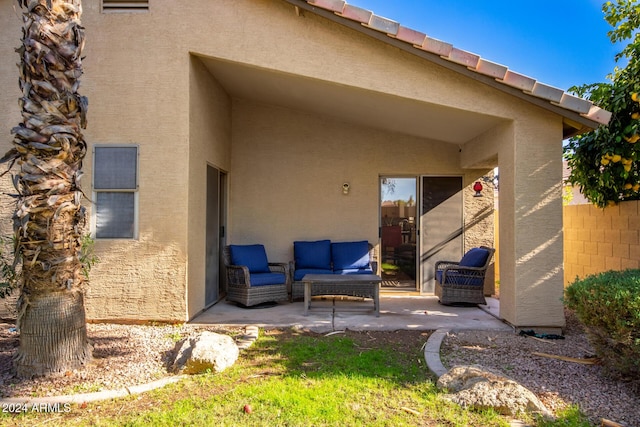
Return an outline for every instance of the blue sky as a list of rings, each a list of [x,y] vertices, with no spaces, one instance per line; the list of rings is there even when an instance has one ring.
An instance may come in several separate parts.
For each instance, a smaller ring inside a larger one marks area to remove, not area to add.
[[[506,66],[513,71],[529,76],[543,83],[565,90],[572,86],[606,81],[606,76],[612,72],[615,66],[614,56],[622,47],[612,45],[606,33],[613,28],[605,21],[601,8],[605,0],[347,0],[347,3],[370,10],[379,15],[399,22],[404,26],[423,32],[429,36],[452,44],[456,47],[476,54],[486,59]]]
[[[417,199],[416,192],[416,180],[408,178],[399,178],[395,179],[394,178],[395,186],[393,193],[387,191],[383,185],[381,188],[381,197],[382,201],[388,200],[392,201],[399,200],[403,200],[408,201],[410,195],[413,196],[414,203]]]

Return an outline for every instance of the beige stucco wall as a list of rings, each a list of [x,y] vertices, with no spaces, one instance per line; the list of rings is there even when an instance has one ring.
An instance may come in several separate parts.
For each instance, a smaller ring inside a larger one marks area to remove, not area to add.
[[[99,12],[100,2],[84,2],[83,24],[87,35],[84,66],[85,72],[80,92],[89,98],[88,125],[84,136],[90,148],[84,164],[85,176],[82,189],[91,198],[92,148],[95,144],[139,144],[140,189],[139,194],[139,237],[135,240],[101,240],[96,242],[96,251],[101,261],[93,269],[86,301],[88,319],[155,320],[186,320],[186,241],[187,221],[176,221],[175,209],[186,212],[188,156],[188,53],[169,44],[171,37],[165,30],[169,16],[158,22],[152,14],[103,14]],[[21,14],[14,1],[2,0],[0,4],[1,38],[0,84],[7,90],[0,91],[2,110],[0,151],[9,148],[8,130],[19,123],[16,53],[12,50],[19,45]]]
[[[187,316],[191,318],[205,306],[205,254],[206,242],[204,238],[206,228],[207,176],[207,164],[224,172],[230,170],[231,118],[231,100],[215,79],[208,73],[199,59],[192,56],[190,74],[190,138],[189,165],[189,181],[196,184],[189,186],[188,229],[188,248],[189,252],[188,273],[189,278]]]
[[[373,243],[378,242],[379,210],[379,176],[402,172],[406,175],[463,173],[458,167],[456,146],[382,131],[341,122],[333,119],[266,105],[237,100],[233,109],[234,124],[230,181],[230,240],[236,243],[266,243],[269,257],[277,261],[292,260],[292,241],[297,240],[329,238],[338,241],[365,239]],[[343,182],[351,183],[349,195],[342,194]]]
[[[500,316],[517,327],[541,327],[560,328],[564,326],[562,295],[563,268],[562,261],[563,248],[562,231],[562,146],[556,142],[561,138],[562,124],[558,117],[540,109],[532,108],[527,111],[514,103],[514,115],[519,119],[492,129],[465,145],[462,158],[463,164],[478,162],[482,163],[497,148],[500,179],[499,215],[500,281]]]
[[[95,247],[102,261],[94,268],[86,307],[90,319],[187,320],[200,310],[204,286],[204,180],[207,163],[229,172],[229,243],[265,242],[271,259],[289,260],[293,239],[324,238],[342,239],[363,238],[377,242],[379,175],[462,174],[467,186],[499,162],[501,174],[500,231],[502,293],[505,297],[503,317],[516,324],[542,322],[561,323],[562,310],[554,302],[561,279],[561,213],[554,186],[560,182],[561,166],[556,169],[554,157],[561,163],[561,119],[523,101],[307,12],[298,17],[292,5],[276,0],[154,0],[148,13],[101,14],[98,2],[85,2],[83,21],[87,34],[85,73],[81,92],[89,98],[89,126],[85,134],[88,144],[133,143],[140,145],[139,236],[136,240],[100,240]],[[191,54],[234,62],[360,89],[353,94],[387,93],[390,101],[401,98],[497,118],[501,124],[461,146],[382,130],[345,121],[329,110],[313,113],[230,96]],[[9,0],[0,0],[0,58],[14,58],[20,21]],[[17,86],[16,60],[1,61],[0,85],[11,88]],[[19,118],[18,113],[3,111],[0,129],[5,135]],[[15,108],[16,88],[0,94],[1,105]],[[345,180],[351,184],[351,193],[345,197],[340,189]],[[86,159],[87,178],[91,176],[91,156]],[[83,187],[90,194],[90,178]]]
[[[20,44],[22,18],[13,9],[14,2],[10,0],[0,0],[0,59],[0,83],[2,88],[0,92],[0,158],[11,146],[12,136],[9,131],[20,122],[21,117],[18,100],[21,96],[18,80],[18,66],[19,58],[15,50]],[[3,214],[0,218],[0,232],[4,236],[10,235],[12,231],[12,223],[10,214],[4,214],[12,209],[10,198],[0,196],[0,204]],[[0,179],[0,192],[15,192],[10,179]],[[0,165],[0,170],[5,171],[5,165]]]
[[[483,186],[482,197],[474,197],[473,182],[469,183],[464,190],[464,251],[474,247],[483,246],[497,248],[494,223],[495,215],[494,204],[495,188],[492,180],[494,175],[492,171],[485,176],[476,178]],[[484,294],[490,296],[495,293],[495,278],[496,274],[495,267],[498,254],[496,253],[485,275],[484,288]]]
[[[515,326],[564,327],[564,318],[562,304],[562,204],[561,176],[562,172],[562,147],[556,142],[561,135],[561,122],[555,117],[542,111],[532,112],[531,119],[516,122],[511,130],[514,134],[514,143],[501,146],[504,151],[499,153],[500,185],[499,212],[500,216],[500,245],[501,315]]]
[[[162,320],[186,321],[187,269],[187,224],[186,217],[188,196],[189,74],[189,57],[184,49],[177,49],[167,29],[170,16],[159,13],[139,14],[100,14],[100,2],[85,2],[82,21],[87,35],[82,92],[89,100],[88,127],[84,135],[90,146],[97,144],[130,143],[139,145],[139,234],[136,240],[97,240],[95,249],[101,260],[93,270],[86,302],[88,319]],[[87,176],[91,178],[92,160],[89,156],[86,163]],[[90,178],[84,183],[90,194]]]
[[[12,9],[14,2],[9,0],[0,0],[0,52],[0,77],[0,133],[0,158],[11,146],[12,136],[9,131],[20,122],[21,118],[18,101],[21,94],[18,83],[18,69],[16,64],[20,61],[15,51],[20,44],[21,26],[21,17]],[[11,182],[11,179],[0,179],[0,236],[11,236],[13,223],[11,217],[14,206],[9,197],[3,195],[16,193]],[[9,320],[15,319],[16,311],[17,292],[11,296],[0,300],[0,319]],[[0,171],[4,172],[6,165],[0,165]],[[6,250],[10,251],[12,249],[7,247]]]

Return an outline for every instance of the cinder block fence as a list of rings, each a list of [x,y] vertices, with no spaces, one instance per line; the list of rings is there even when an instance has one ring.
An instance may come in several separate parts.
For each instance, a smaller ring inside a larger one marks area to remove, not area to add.
[[[630,268],[640,268],[640,201],[627,201],[615,206],[602,209],[589,204],[565,206],[563,210],[564,230],[564,277],[565,287],[577,278],[610,270],[622,270]]]

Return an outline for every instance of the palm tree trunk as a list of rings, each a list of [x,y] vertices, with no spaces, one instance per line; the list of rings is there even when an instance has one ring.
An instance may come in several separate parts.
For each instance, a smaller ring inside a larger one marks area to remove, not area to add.
[[[19,80],[23,95],[20,101],[23,121],[12,130],[14,147],[1,160],[19,164],[19,172],[12,178],[18,194],[14,216],[14,231],[16,239],[15,257],[21,261],[20,294],[18,302],[18,326],[20,333],[20,344],[15,361],[16,373],[22,377],[40,376],[66,372],[80,368],[91,360],[91,347],[87,339],[84,303],[85,280],[80,259],[81,240],[85,224],[85,210],[81,204],[82,194],[78,183],[86,147],[81,131],[86,125],[86,99],[78,94],[79,79],[82,74],[81,56],[84,43],[84,30],[80,23],[81,0],[17,0],[21,7],[25,8],[22,45],[17,51],[21,56]]]

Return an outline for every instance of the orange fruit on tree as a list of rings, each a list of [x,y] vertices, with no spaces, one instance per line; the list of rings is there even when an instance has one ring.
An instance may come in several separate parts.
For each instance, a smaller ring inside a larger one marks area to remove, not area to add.
[[[635,134],[630,137],[624,137],[626,141],[630,143],[634,143],[640,140],[640,135],[636,134]]]

